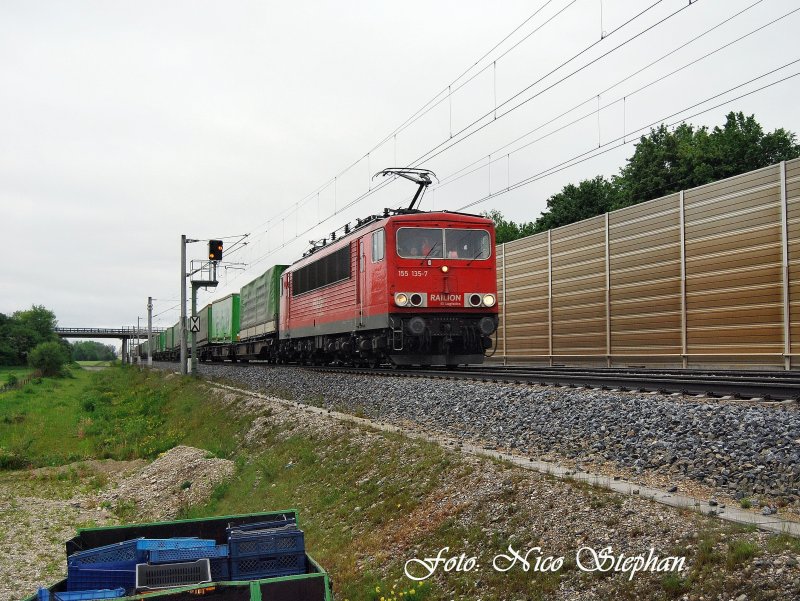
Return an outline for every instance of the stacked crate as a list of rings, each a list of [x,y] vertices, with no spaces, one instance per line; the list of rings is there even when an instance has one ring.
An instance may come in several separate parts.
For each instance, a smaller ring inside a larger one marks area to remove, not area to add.
[[[298,529],[294,518],[280,521],[263,522],[233,526],[227,529],[230,558],[230,571],[232,580],[248,580],[302,574],[306,571],[304,532]]]
[[[220,563],[223,567],[216,572],[220,579],[227,579],[228,545],[217,545],[214,539],[176,538],[166,539],[136,539],[75,553],[68,557],[67,591],[87,591],[103,589],[122,589],[126,592],[137,590],[150,590],[213,581],[212,561]]]

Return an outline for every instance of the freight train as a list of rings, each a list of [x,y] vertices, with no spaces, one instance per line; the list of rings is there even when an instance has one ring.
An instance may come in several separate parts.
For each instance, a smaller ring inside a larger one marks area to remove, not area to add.
[[[314,245],[293,265],[275,265],[236,292],[200,309],[200,331],[197,335],[197,354],[200,361],[265,361],[277,363],[411,366],[481,364],[498,327],[497,288],[494,223],[478,215],[443,211],[425,212],[413,208],[429,179],[425,172],[404,172],[420,186],[411,206],[362,219]],[[180,352],[180,324],[175,324],[154,341],[153,357],[158,360],[177,360]],[[145,357],[149,350],[146,342],[138,351]]]

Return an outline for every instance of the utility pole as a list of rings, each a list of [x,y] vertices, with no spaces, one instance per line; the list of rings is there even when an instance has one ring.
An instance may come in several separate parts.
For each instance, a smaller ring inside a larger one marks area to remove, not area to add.
[[[180,371],[181,375],[187,375],[187,343],[185,331],[186,319],[186,279],[187,275],[186,270],[186,235],[181,235],[181,254],[180,297],[181,299],[179,328],[180,342]]]
[[[140,316],[137,316],[136,342],[137,355],[136,359],[138,364],[141,366],[140,339]]]
[[[147,306],[148,314],[148,367],[152,367],[153,344],[152,321],[152,312],[153,306],[152,301],[152,297],[148,297],[148,302]]]
[[[199,272],[206,271],[209,275],[204,279],[192,279],[192,313],[193,329],[197,318],[196,309],[196,290],[200,287],[216,287],[218,283],[216,279],[216,262],[221,261],[222,257],[223,242],[219,240],[209,240],[209,262],[204,262],[205,266],[195,269],[193,260],[191,272],[186,271],[186,244],[201,241],[196,239],[187,239],[186,235],[181,235],[181,316],[180,320],[181,352],[181,374],[186,376],[188,372],[196,373],[197,366],[196,332],[194,328],[191,335],[191,362],[187,360],[187,330],[186,301],[186,278],[192,277]]]
[[[191,336],[191,373],[195,376],[197,373],[198,364],[197,353],[197,347],[196,343],[197,335],[196,331],[192,327]],[[193,281],[192,283],[191,312],[193,318],[197,318],[197,302],[196,304],[197,287]]]

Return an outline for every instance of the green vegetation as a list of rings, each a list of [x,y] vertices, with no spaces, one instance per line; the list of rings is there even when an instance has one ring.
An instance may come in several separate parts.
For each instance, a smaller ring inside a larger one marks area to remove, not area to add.
[[[181,442],[206,449],[221,457],[229,457],[235,448],[234,433],[242,427],[242,420],[226,415],[212,402],[206,399],[202,386],[194,381],[177,379],[165,381],[161,374],[125,368],[90,372],[78,369],[69,370],[72,377],[64,379],[38,379],[18,390],[5,393],[0,408],[0,468],[10,469],[56,465],[92,458],[111,458],[123,460],[139,458],[152,458]]]
[[[800,554],[800,539],[797,538],[788,534],[780,534],[770,538],[767,543],[766,547],[769,552],[778,553],[789,551],[795,554]]]
[[[711,129],[683,123],[671,131],[663,124],[640,138],[631,157],[617,175],[607,179],[601,175],[566,186],[547,200],[547,208],[534,222],[517,224],[506,220],[498,210],[483,214],[494,220],[497,227],[497,242],[501,243],[568,224],[685,189],[699,186],[800,156],[800,144],[796,143],[795,134],[782,128],[766,134],[753,115],[745,117],[743,113],[732,112],[727,115],[725,125]]]
[[[54,377],[62,374],[62,371],[69,358],[68,352],[60,342],[53,340],[38,344],[28,355],[28,362],[30,366],[46,377]]]
[[[726,557],[726,564],[729,569],[733,569],[737,566],[756,556],[759,552],[759,547],[754,543],[743,540],[735,540],[728,543],[728,547]]]
[[[71,345],[72,351],[72,359],[78,363],[88,361],[92,362],[105,361],[113,361],[117,356],[116,348],[112,345],[104,345],[98,342],[92,341],[77,341]]]
[[[76,460],[93,458],[150,459],[178,444],[187,444],[235,461],[235,477],[218,487],[204,505],[182,507],[180,517],[199,517],[297,507],[310,552],[334,577],[337,598],[353,601],[434,601],[457,598],[508,599],[543,599],[552,597],[567,578],[572,588],[602,582],[621,601],[643,598],[665,599],[715,592],[760,551],[740,530],[703,532],[691,543],[669,552],[688,557],[688,572],[629,580],[615,576],[578,573],[573,548],[547,548],[547,554],[566,556],[564,567],[556,573],[516,570],[503,573],[491,569],[492,558],[514,540],[523,546],[537,543],[531,524],[536,515],[556,515],[561,507],[553,500],[532,510],[524,504],[529,477],[511,464],[473,462],[431,443],[341,423],[325,428],[310,425],[303,411],[274,409],[210,388],[206,382],[122,366],[94,372],[72,368],[70,378],[38,380],[4,396],[0,409],[0,469],[55,466],[36,471],[5,471],[0,478],[24,496],[29,489],[51,499],[103,488],[109,480],[98,463],[74,464]],[[413,583],[402,574],[407,558],[435,556],[444,547],[450,547],[450,556],[475,554],[482,567],[474,572],[440,572],[425,584]],[[621,511],[622,498],[577,481],[566,485],[595,511]],[[483,485],[475,470],[494,470],[493,491],[482,491],[473,503],[462,505],[461,492]],[[123,522],[140,520],[135,504],[123,501],[110,508]],[[775,538],[780,549],[791,549],[796,540]],[[179,489],[191,489],[194,483],[185,479]],[[644,536],[644,532],[631,529],[630,536]]]
[[[31,374],[32,372],[31,368],[16,367],[0,366],[0,388],[6,385],[14,387],[18,385],[19,381]]]
[[[56,321],[55,314],[42,306],[33,306],[28,310],[14,312],[10,317],[0,313],[0,365],[26,365],[28,353],[41,343],[60,340],[54,332]]]

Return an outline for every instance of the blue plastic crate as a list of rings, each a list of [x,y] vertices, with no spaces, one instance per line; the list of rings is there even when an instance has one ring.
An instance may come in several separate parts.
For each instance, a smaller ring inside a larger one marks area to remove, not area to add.
[[[145,538],[137,540],[137,548],[141,551],[165,550],[188,549],[202,547],[215,547],[217,542],[213,539],[205,539],[182,537],[176,537],[167,539],[147,539]]]
[[[84,591],[66,592],[58,592],[52,594],[57,601],[90,601],[123,597],[125,594],[125,589],[121,588],[115,589],[89,590]]]
[[[231,559],[231,580],[248,580],[302,574],[306,572],[306,562],[305,553],[294,553],[269,556],[249,557]]]
[[[130,591],[135,588],[136,569],[137,561],[121,562],[90,564],[68,564],[67,591],[81,591],[108,588],[114,589],[120,587]]]
[[[230,580],[230,564],[228,556],[223,558],[210,558],[210,569],[211,581],[216,582],[226,581]]]
[[[304,532],[296,529],[290,530],[271,530],[256,530],[244,532],[232,531],[228,539],[230,557],[235,559],[252,556],[262,556],[291,553],[305,553]]]
[[[154,564],[194,560],[205,558],[228,558],[228,545],[223,544],[211,547],[200,547],[180,549],[167,549],[159,550],[157,549],[150,551],[150,563]]]
[[[130,540],[124,542],[95,548],[74,553],[67,558],[69,564],[75,565],[84,564],[114,563],[119,562],[137,562],[146,561],[147,557],[145,552],[138,547],[139,540]]]
[[[44,588],[39,588],[37,592],[37,601],[50,601],[50,592],[48,589]]]

